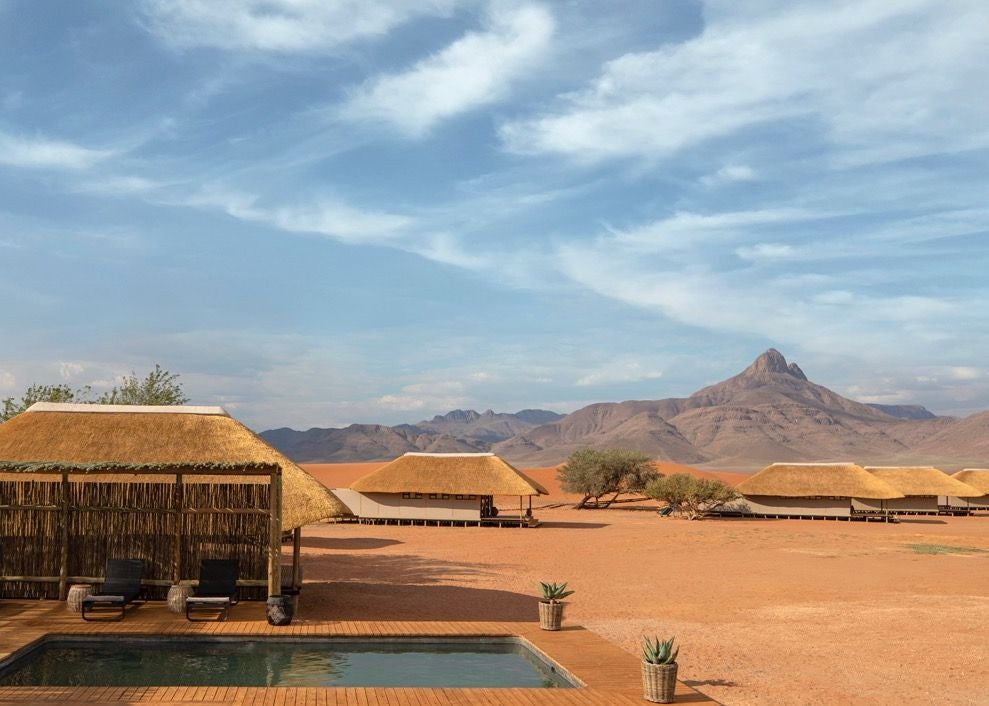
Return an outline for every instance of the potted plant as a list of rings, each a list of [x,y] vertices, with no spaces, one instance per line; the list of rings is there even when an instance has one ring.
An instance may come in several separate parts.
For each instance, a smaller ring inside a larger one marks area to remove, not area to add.
[[[644,697],[648,701],[658,703],[672,703],[674,698],[678,665],[676,659],[680,647],[674,647],[675,636],[665,641],[655,638],[651,641],[648,637],[644,638],[644,643],[642,665],[642,673]]]
[[[567,582],[561,584],[540,582],[542,596],[539,605],[540,627],[545,630],[555,631],[560,630],[564,605],[561,601],[575,592],[567,589]]]

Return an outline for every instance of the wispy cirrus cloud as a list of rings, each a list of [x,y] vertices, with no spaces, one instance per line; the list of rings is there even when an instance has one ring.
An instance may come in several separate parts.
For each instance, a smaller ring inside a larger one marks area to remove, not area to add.
[[[989,23],[989,6],[978,2],[944,3],[926,0],[890,4],[881,0],[858,1],[833,4],[798,3],[750,5],[706,3],[706,26],[700,35],[688,41],[645,52],[630,53],[606,63],[600,75],[584,90],[562,96],[541,116],[508,121],[499,130],[507,149],[527,154],[555,153],[586,161],[633,156],[668,157],[677,151],[764,125],[789,121],[818,132],[821,139],[841,149],[831,157],[837,163],[869,163],[947,149],[971,149],[989,144],[983,70],[989,59],[983,28]]]
[[[140,7],[147,28],[166,43],[177,48],[208,47],[233,51],[253,51],[287,53],[310,53],[331,52],[350,42],[382,36],[396,27],[416,18],[426,16],[448,16],[458,4],[457,0],[276,0],[145,0]]]
[[[246,221],[269,224],[281,230],[298,233],[307,233],[326,236],[350,243],[373,244],[392,243],[408,231],[415,222],[414,217],[373,210],[363,210],[349,205],[330,195],[292,204],[282,203],[275,205],[265,205],[258,196],[216,187],[206,187],[197,194],[183,200],[183,204],[196,207],[220,209],[235,218]]]
[[[385,124],[412,138],[422,136],[440,121],[502,99],[514,82],[526,76],[549,48],[554,30],[553,16],[540,5],[524,5],[517,7],[494,5],[489,13],[485,31],[468,33],[437,53],[420,61],[406,71],[373,78],[352,91],[350,98],[340,111],[342,117],[355,122],[370,121]]]
[[[90,148],[66,141],[37,136],[30,138],[0,132],[0,164],[30,169],[83,170],[112,155],[113,151]]]

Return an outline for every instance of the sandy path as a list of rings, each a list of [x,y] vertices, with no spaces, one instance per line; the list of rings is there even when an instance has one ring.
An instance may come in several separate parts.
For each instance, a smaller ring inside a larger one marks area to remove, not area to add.
[[[429,619],[534,620],[537,580],[568,581],[578,592],[570,599],[567,620],[584,625],[633,653],[642,634],[677,634],[682,644],[681,678],[726,704],[810,704],[989,703],[989,553],[937,555],[915,553],[910,544],[933,544],[989,548],[989,518],[920,518],[897,525],[812,521],[714,520],[695,522],[659,517],[650,510],[543,508],[536,513],[545,524],[537,529],[398,527],[348,524],[311,526],[305,530],[306,616],[332,619],[425,620]],[[311,469],[328,485],[346,485],[343,479],[369,465],[323,468]],[[551,479],[552,469],[531,472],[542,483]],[[551,500],[565,498],[553,487]]]

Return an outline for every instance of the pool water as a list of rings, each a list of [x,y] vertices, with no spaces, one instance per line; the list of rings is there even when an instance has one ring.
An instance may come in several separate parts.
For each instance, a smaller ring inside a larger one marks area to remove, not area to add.
[[[522,645],[509,641],[466,641],[420,642],[309,640],[146,638],[109,638],[82,641],[56,638],[43,643],[0,670],[0,686],[271,686],[318,687],[370,686],[391,687],[498,687],[567,688],[575,686],[551,665]]]

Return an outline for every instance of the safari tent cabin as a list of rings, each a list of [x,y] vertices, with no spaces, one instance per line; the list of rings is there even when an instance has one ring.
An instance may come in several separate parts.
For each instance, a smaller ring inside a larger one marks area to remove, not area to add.
[[[547,493],[546,489],[497,456],[491,453],[425,453],[409,452],[351,484],[350,489],[338,489],[334,491],[360,521],[395,521],[478,524],[496,524],[531,525],[536,523],[531,516],[531,496]],[[494,504],[493,496],[519,496],[519,515],[500,513]],[[524,510],[523,501],[529,498],[529,511]]]
[[[293,531],[291,588],[299,588],[299,527],[348,512],[325,487],[218,407],[172,406],[132,406],[38,403],[0,426],[0,598],[65,598],[68,583],[100,583],[107,559],[137,558],[144,561],[144,588],[150,598],[163,598],[169,586],[196,581],[201,558],[238,559],[242,598],[260,598],[282,592],[281,543],[283,531]]]
[[[972,497],[965,497],[947,496],[943,499],[946,506],[951,510],[964,509],[969,512],[978,511],[989,511],[989,469],[981,468],[970,468],[955,473],[951,477],[976,490],[980,495]]]
[[[851,519],[855,514],[852,502],[853,497],[881,501],[903,497],[903,495],[859,466],[852,463],[774,463],[737,485],[736,489],[742,496],[742,501],[737,505],[745,515],[780,518],[808,518]]]
[[[928,514],[935,515],[940,512],[939,496],[976,497],[980,492],[934,467],[902,467],[866,466],[865,470],[902,493],[904,497],[884,501],[885,510],[893,514]],[[873,512],[881,510],[883,501],[855,498],[853,502],[853,508],[858,511]]]

